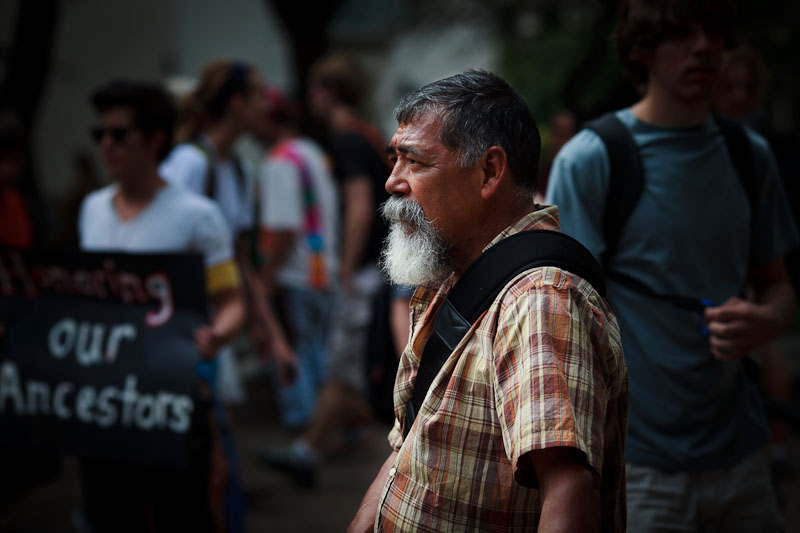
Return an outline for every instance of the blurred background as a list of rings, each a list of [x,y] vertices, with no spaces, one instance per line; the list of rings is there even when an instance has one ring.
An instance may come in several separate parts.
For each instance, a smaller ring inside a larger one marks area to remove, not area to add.
[[[637,93],[622,73],[610,41],[616,15],[614,0],[392,0],[331,0],[311,3],[295,0],[136,0],[0,0],[0,108],[15,112],[24,126],[28,152],[22,186],[34,200],[41,246],[74,248],[76,210],[86,193],[108,183],[87,131],[96,119],[87,98],[92,89],[114,77],[161,81],[177,92],[188,86],[204,64],[215,58],[234,58],[256,66],[270,83],[303,100],[311,62],[330,51],[342,51],[356,56],[367,69],[372,89],[364,114],[388,138],[396,127],[391,112],[402,93],[471,67],[493,70],[509,80],[525,96],[542,131],[545,155],[550,145],[561,145],[557,116],[567,110],[578,122],[632,103]],[[800,3],[775,0],[740,1],[742,38],[762,57],[766,78],[758,104],[760,122],[778,157],[796,215],[800,170],[797,126],[800,122]],[[293,487],[245,463],[245,480],[250,500],[248,523],[252,531],[275,527],[290,531],[342,531],[388,450],[384,426],[376,425],[370,449],[332,464],[313,493]],[[65,475],[21,500],[8,518],[0,517],[0,531],[73,531],[70,512],[79,505],[79,493],[70,463],[65,465]],[[270,398],[253,378],[248,384],[253,391],[240,419],[242,447],[288,438],[268,422],[276,417]],[[785,511],[796,529],[799,499],[796,477],[785,493]],[[798,376],[798,318],[788,339],[794,376]],[[255,162],[263,155],[263,147],[246,138],[238,149]],[[796,469],[798,428],[792,434]]]
[[[330,50],[345,51],[358,56],[369,72],[373,90],[365,114],[388,136],[394,129],[392,110],[400,95],[420,85],[474,66],[491,69],[506,77],[527,99],[548,143],[549,120],[560,110],[571,110],[580,120],[631,103],[636,93],[621,73],[609,37],[615,22],[614,0],[497,0],[490,3],[468,0],[396,0],[388,3],[369,0],[332,0],[323,3],[277,0],[140,0],[132,3],[119,0],[3,0],[0,4],[0,103],[15,110],[28,128],[31,151],[28,172],[42,199],[46,243],[59,244],[63,205],[87,186],[86,180],[103,180],[87,131],[94,117],[86,99],[91,89],[115,76],[170,82],[175,87],[196,75],[203,64],[217,57],[233,57],[257,66],[269,82],[290,93],[303,96],[308,69],[312,61]],[[741,2],[742,35],[762,55],[767,73],[766,87],[760,104],[776,142],[796,146],[796,125],[800,119],[800,34],[794,31],[800,19],[799,3],[764,0]]]

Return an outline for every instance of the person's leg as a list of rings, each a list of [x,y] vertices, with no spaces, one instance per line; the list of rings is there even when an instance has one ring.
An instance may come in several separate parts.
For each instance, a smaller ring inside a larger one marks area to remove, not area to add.
[[[771,458],[769,447],[765,447],[730,468],[703,473],[701,477],[703,485],[703,502],[700,513],[701,533],[743,533],[747,532],[776,533],[785,531],[785,527],[778,508],[776,495],[771,480],[770,468]]]
[[[333,433],[337,429],[354,427],[367,422],[371,419],[371,411],[361,395],[345,384],[335,381],[328,381],[323,387],[319,397],[318,410],[302,437],[306,444],[318,454],[322,453],[331,441]]]
[[[290,384],[282,383],[276,374],[275,384],[280,408],[281,420],[285,427],[296,428],[306,425],[312,417],[316,403],[319,376],[322,371],[319,367],[323,362],[324,355],[319,353],[319,342],[320,330],[317,314],[315,295],[310,291],[299,289],[282,289],[281,294],[281,307],[298,363],[297,372],[294,382]]]
[[[627,463],[626,469],[627,513],[627,531],[631,533],[692,533],[699,532],[696,525],[697,503],[697,494],[691,474],[682,472],[672,473],[663,472],[653,468]]]

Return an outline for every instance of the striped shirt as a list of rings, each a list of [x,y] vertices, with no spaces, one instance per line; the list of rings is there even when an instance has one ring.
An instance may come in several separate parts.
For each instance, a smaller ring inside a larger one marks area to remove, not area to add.
[[[412,328],[410,341],[401,358],[394,394],[396,420],[388,440],[398,454],[382,494],[375,526],[375,531],[480,531],[493,532],[536,531],[541,509],[535,471],[518,468],[519,459],[528,452],[553,447],[575,447],[585,454],[587,462],[601,478],[603,531],[625,531],[624,448],[628,409],[627,377],[616,319],[604,299],[583,279],[554,267],[537,267],[519,275],[503,289],[486,313],[475,323],[436,376],[406,440],[403,436],[405,407],[412,395],[420,356],[431,332],[436,312],[456,280],[452,278],[437,291],[419,288],[411,300]],[[530,229],[559,229],[558,214],[555,206],[540,206],[496,237],[489,246],[513,234]]]

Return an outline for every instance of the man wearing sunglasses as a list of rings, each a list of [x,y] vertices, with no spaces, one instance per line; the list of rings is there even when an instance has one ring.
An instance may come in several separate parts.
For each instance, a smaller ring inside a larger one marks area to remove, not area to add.
[[[231,238],[219,209],[212,201],[192,192],[169,184],[158,174],[158,165],[169,152],[176,114],[172,100],[160,86],[130,81],[114,81],[93,92],[91,102],[99,116],[99,124],[90,131],[99,146],[104,166],[114,183],[87,196],[82,205],[79,220],[80,245],[83,250],[112,250],[130,252],[199,252],[204,256],[207,289],[213,310],[211,323],[194,331],[196,346],[203,358],[197,369],[199,375],[213,391],[214,361],[218,349],[238,331],[245,319],[239,274],[234,262]],[[198,483],[189,475],[182,486],[173,472],[90,458],[82,460],[87,516],[95,531],[145,530],[147,514],[155,508],[158,519],[167,521],[158,529],[205,531],[212,530],[213,520],[206,504],[209,481]],[[207,456],[199,458],[198,470],[205,471],[210,460],[212,465],[225,463],[213,418],[209,412],[210,435]],[[176,487],[175,482],[187,489],[176,494],[162,494],[165,486]],[[212,476],[226,468],[212,468]]]

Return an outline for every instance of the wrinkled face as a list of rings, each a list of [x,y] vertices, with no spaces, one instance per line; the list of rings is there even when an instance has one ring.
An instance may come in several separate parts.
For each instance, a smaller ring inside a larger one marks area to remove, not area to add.
[[[109,176],[116,181],[122,181],[140,179],[145,172],[158,165],[158,154],[160,147],[160,142],[155,135],[146,136],[142,130],[135,125],[133,112],[129,109],[124,107],[115,107],[102,112],[100,116],[99,125],[93,128],[93,134],[100,148],[103,163]]]
[[[469,230],[475,224],[474,210],[480,203],[480,181],[481,175],[479,165],[464,168],[459,165],[456,152],[444,146],[440,140],[441,120],[433,113],[429,112],[407,124],[400,124],[391,140],[388,151],[394,166],[385,188],[390,194],[416,200],[445,240],[459,245],[468,236]]]
[[[705,28],[698,24],[692,24],[684,34],[666,39],[657,46],[650,57],[648,75],[648,91],[657,90],[665,92],[678,101],[689,103],[700,103],[709,101],[719,73],[724,45],[724,39],[721,31]]]
[[[480,201],[480,165],[464,168],[459,165],[456,153],[443,145],[439,139],[441,132],[441,120],[433,113],[427,113],[409,123],[399,125],[387,149],[394,164],[393,171],[386,184],[386,190],[396,198],[392,203],[396,206],[398,201],[419,205],[417,216],[410,216],[410,208],[394,208],[398,216],[388,219],[392,224],[389,246],[391,250],[393,238],[398,243],[402,238],[413,245],[405,247],[407,254],[414,255],[434,254],[437,267],[446,268],[449,274],[451,257],[450,251],[464,246],[472,237]],[[441,272],[429,272],[434,267],[428,266],[427,282],[438,283]],[[414,283],[407,279],[403,283],[426,285],[418,280]]]

